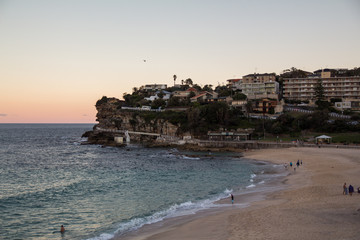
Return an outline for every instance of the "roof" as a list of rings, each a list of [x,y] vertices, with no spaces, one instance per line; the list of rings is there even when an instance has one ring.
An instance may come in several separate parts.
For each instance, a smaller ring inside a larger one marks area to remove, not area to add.
[[[237,82],[243,79],[230,79],[226,81],[233,82]]]
[[[318,139],[328,139],[332,138],[332,137],[324,135],[322,135],[315,138]]]
[[[261,74],[249,74],[242,77],[248,77],[263,76],[276,76],[276,74],[274,73],[265,73]]]
[[[192,87],[190,88],[189,88],[186,90],[184,91],[189,91],[198,92],[198,90]]]
[[[206,92],[203,92],[191,98],[192,99],[196,99],[200,97],[208,94],[212,96],[216,94],[214,93],[213,93],[205,91]]]
[[[196,99],[202,96],[206,95],[206,93],[202,93],[200,94],[195,96],[190,99]]]

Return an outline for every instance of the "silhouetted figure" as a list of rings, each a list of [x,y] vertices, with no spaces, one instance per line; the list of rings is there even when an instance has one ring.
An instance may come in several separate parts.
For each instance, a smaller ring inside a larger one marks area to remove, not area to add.
[[[349,195],[352,196],[352,194],[354,191],[354,189],[352,185],[350,183],[349,188]]]
[[[344,183],[343,188],[343,195],[347,195],[348,193],[348,189],[347,188],[346,183]]]

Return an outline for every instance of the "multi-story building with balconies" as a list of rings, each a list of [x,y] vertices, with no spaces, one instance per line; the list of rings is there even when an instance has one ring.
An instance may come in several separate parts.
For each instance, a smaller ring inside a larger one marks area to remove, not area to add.
[[[277,76],[274,73],[270,74],[266,73],[264,74],[250,74],[245,76],[241,79],[231,79],[227,80],[228,82],[228,86],[234,90],[239,90],[246,95],[250,99],[256,99],[267,98],[278,99],[279,89],[279,83],[275,81]]]
[[[360,76],[338,77],[331,77],[330,71],[326,72],[324,71],[319,75],[313,75],[306,78],[284,78],[284,87],[283,98],[291,100],[310,101],[315,100],[315,88],[319,80],[322,80],[322,85],[324,89],[324,95],[327,100],[338,98],[343,100],[356,99],[360,99]]]
[[[248,96],[249,99],[254,99],[267,98],[278,99],[279,89],[279,83],[274,80],[276,80],[276,76],[274,73],[270,74],[264,73],[266,74],[251,74],[244,76],[240,85],[241,92]]]

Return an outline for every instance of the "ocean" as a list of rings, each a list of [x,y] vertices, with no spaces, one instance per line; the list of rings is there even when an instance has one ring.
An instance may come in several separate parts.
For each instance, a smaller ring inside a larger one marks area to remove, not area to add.
[[[186,152],[171,148],[146,148],[140,145],[130,144],[123,148],[107,147],[96,145],[83,145],[81,136],[84,132],[92,129],[93,124],[0,124],[0,239],[82,239],[107,240],[115,236],[120,237],[145,225],[162,221],[175,217],[193,214],[199,211],[219,207],[215,202],[224,198],[228,198],[230,193],[236,193],[259,189],[266,182],[272,179],[281,172],[282,166],[260,163],[239,157],[233,153],[216,153]],[[59,232],[61,224],[67,229],[64,235]]]

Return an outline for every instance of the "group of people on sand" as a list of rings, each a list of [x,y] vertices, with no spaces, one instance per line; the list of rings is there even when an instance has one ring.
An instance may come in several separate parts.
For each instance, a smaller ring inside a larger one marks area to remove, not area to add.
[[[344,184],[343,187],[343,195],[348,195],[348,193],[351,197],[354,192],[354,187],[350,184],[348,188],[345,182]],[[357,190],[360,195],[360,187],[358,187]]]
[[[294,170],[295,172],[297,167],[300,167],[298,166],[302,165],[302,160],[298,160],[296,163],[296,168],[294,163],[290,162],[289,166],[290,164],[290,168],[292,168],[293,166],[294,165]],[[288,165],[286,162],[284,165],[285,169],[288,169]]]

